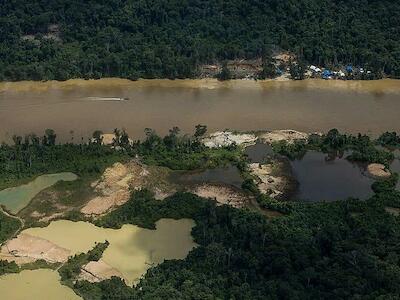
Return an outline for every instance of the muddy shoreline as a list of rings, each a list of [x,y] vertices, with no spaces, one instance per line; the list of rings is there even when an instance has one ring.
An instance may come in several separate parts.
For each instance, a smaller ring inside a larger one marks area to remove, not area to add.
[[[312,78],[305,79],[300,81],[294,80],[285,81],[274,79],[257,80],[235,79],[223,81],[213,78],[181,79],[169,80],[171,79],[141,79],[134,81],[122,78],[112,78],[93,79],[87,80],[80,78],[63,81],[57,81],[53,80],[47,81],[4,81],[0,82],[0,93],[10,91],[22,92],[37,91],[43,91],[56,88],[67,89],[90,87],[104,88],[109,87],[135,87],[139,88],[146,87],[172,87],[198,89],[215,89],[238,88],[262,89],[271,88],[290,88],[297,89],[301,88],[324,89],[334,90],[339,88],[352,91],[378,93],[400,93],[400,80],[387,78],[375,80],[327,80]],[[130,100],[128,98],[122,98],[118,97],[118,99]]]
[[[130,137],[135,140],[144,138],[144,128],[152,128],[160,135],[165,135],[171,127],[178,126],[182,133],[192,134],[197,123],[207,125],[210,133],[228,128],[240,131],[274,130],[286,128],[304,132],[327,131],[336,127],[342,132],[357,134],[359,132],[377,135],[385,131],[400,131],[400,124],[397,113],[400,109],[400,81],[387,79],[376,81],[329,81],[313,79],[301,81],[265,81],[237,80],[222,82],[213,79],[195,80],[146,80],[132,81],[121,79],[110,78],[98,80],[71,80],[63,82],[0,82],[0,117],[3,125],[0,129],[0,141],[11,142],[13,134],[22,135],[33,132],[41,136],[47,127],[55,130],[59,142],[77,142],[91,138],[94,131],[111,132],[116,128],[125,128]],[[124,101],[87,101],[91,97],[129,99]]]

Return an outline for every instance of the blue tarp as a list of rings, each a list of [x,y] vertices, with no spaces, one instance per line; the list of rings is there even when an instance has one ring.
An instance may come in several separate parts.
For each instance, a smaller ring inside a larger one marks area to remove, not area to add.
[[[324,70],[322,74],[323,77],[328,77],[332,75],[331,71],[329,70]]]

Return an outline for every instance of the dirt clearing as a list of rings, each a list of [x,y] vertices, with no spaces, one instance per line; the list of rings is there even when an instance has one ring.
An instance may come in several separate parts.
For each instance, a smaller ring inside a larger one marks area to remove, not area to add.
[[[14,261],[20,265],[33,262],[37,260],[44,260],[50,263],[61,262],[66,262],[70,254],[70,250],[60,247],[53,243],[48,240],[22,233],[15,238],[9,241],[4,245],[2,247],[0,253],[0,259],[4,259],[8,261]]]
[[[232,187],[224,185],[216,184],[203,184],[192,189],[191,192],[201,197],[214,199],[220,204],[225,204],[230,205],[236,208],[240,208],[244,207],[248,200],[248,197],[242,192]]]

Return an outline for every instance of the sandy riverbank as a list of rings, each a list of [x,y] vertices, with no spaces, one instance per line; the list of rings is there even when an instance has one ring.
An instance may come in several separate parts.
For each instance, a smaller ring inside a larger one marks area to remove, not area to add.
[[[382,93],[400,93],[400,80],[392,79],[370,80],[350,80],[346,81],[342,80],[334,80],[308,79],[300,81],[272,79],[262,80],[243,80],[243,79],[224,81],[209,78],[205,79],[178,79],[174,80],[164,79],[142,79],[135,81],[119,78],[103,78],[96,80],[72,79],[65,81],[30,81],[8,82],[0,82],[0,93],[13,91],[18,92],[41,91],[45,91],[53,89],[63,89],[67,90],[83,88],[98,88],[102,89],[111,88],[149,88],[153,87],[168,88],[213,89],[240,88],[268,90],[269,89],[283,88],[302,89],[322,89],[335,90],[339,89],[359,92]]]

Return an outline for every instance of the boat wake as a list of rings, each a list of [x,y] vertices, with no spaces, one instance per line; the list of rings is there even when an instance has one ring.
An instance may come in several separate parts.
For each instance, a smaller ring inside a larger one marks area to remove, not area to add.
[[[130,98],[114,97],[87,97],[84,99],[91,101],[128,101],[129,99]]]

